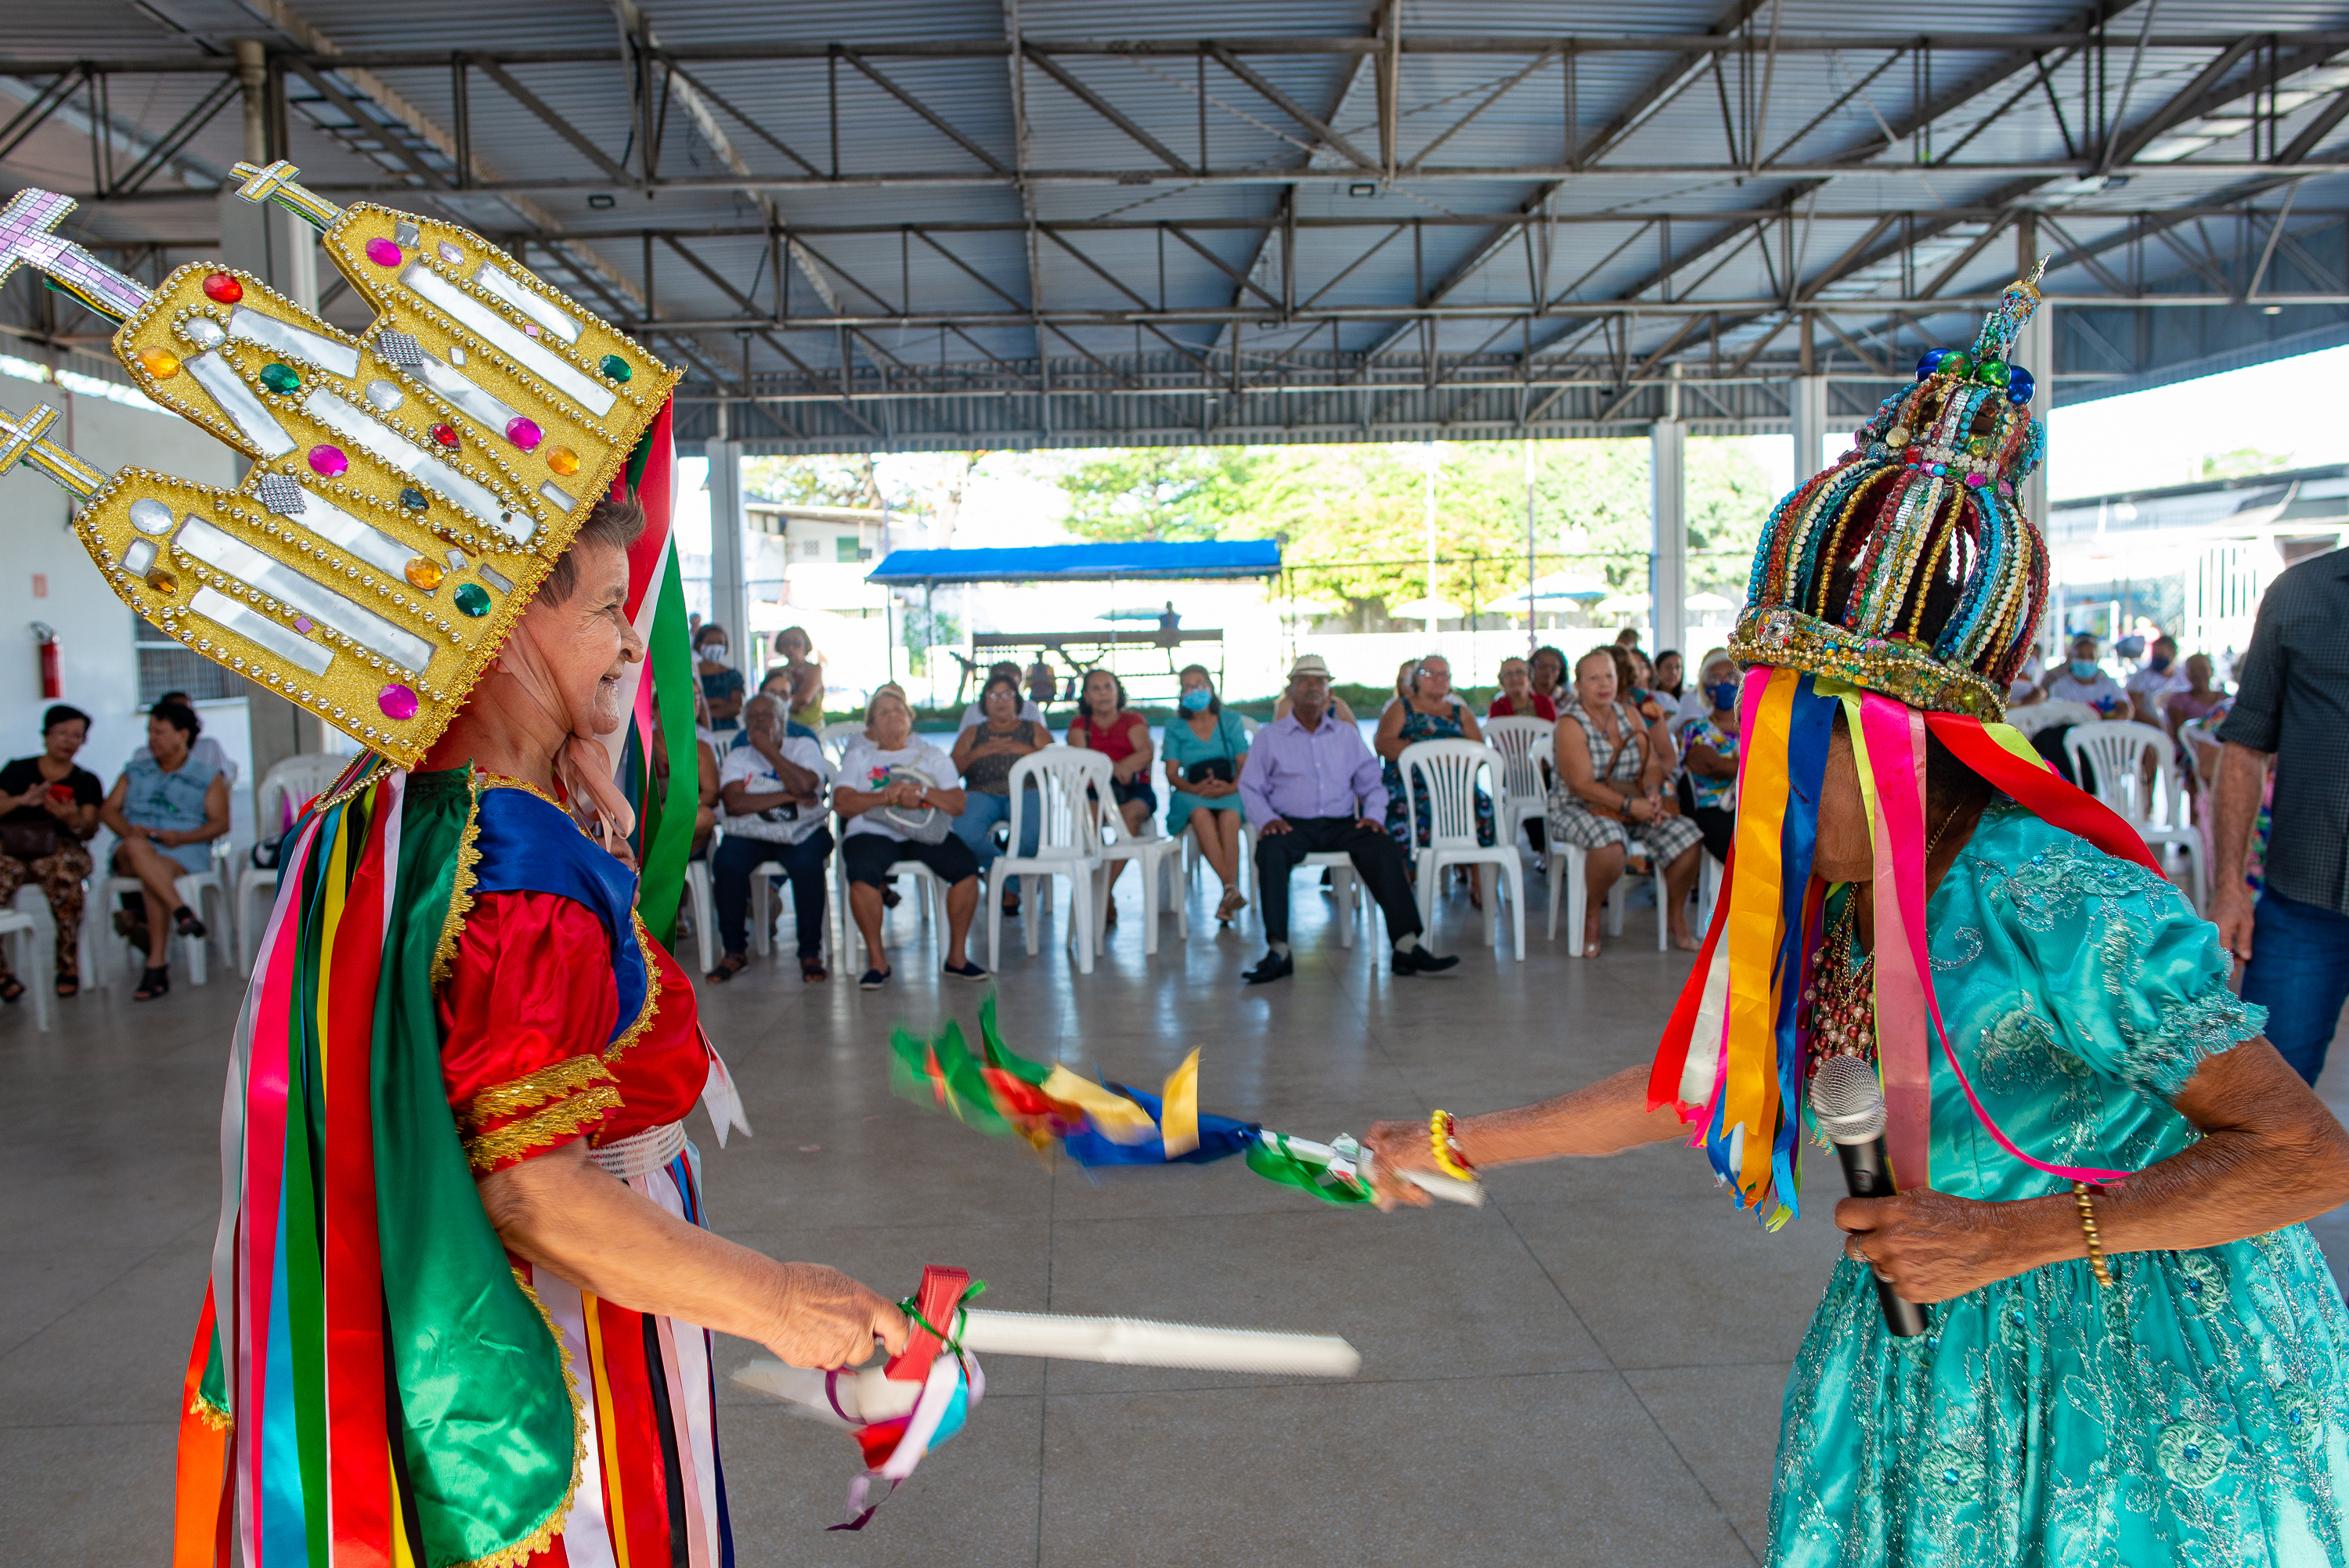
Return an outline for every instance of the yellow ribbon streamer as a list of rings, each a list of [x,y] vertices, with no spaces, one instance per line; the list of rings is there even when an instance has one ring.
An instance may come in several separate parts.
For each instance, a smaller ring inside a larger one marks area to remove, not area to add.
[[[1729,968],[1729,1007],[1725,1071],[1721,1087],[1723,1132],[1743,1126],[1737,1181],[1744,1203],[1754,1207],[1770,1181],[1772,1144],[1778,1102],[1775,1055],[1775,961],[1782,917],[1783,861],[1781,833],[1791,788],[1786,763],[1798,671],[1781,669],[1772,673],[1764,693],[1743,763],[1737,830],[1738,864],[1730,889],[1731,905],[1724,934]]]
[[[1139,1105],[1057,1064],[1039,1090],[1047,1098],[1080,1108],[1102,1135],[1120,1144],[1140,1144],[1159,1134],[1159,1127]],[[1195,1143],[1195,1104],[1193,1114],[1193,1135]]]
[[[1195,1047],[1164,1081],[1161,1123],[1165,1156],[1170,1161],[1199,1148],[1197,1097],[1200,1051]]]

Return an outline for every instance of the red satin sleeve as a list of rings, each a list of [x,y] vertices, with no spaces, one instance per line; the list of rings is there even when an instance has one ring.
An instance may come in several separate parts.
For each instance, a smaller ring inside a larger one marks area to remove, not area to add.
[[[623,1086],[602,1055],[614,1029],[616,1002],[608,940],[599,919],[578,902],[547,892],[509,892],[478,894],[467,916],[438,997],[444,1087],[470,1161],[476,1172],[491,1172],[599,1130],[623,1104]]]
[[[590,1140],[599,1146],[664,1123],[681,1120],[698,1099],[709,1072],[709,1056],[698,1027],[695,992],[688,974],[656,940],[642,935],[642,949],[651,961],[657,1007],[640,1037],[614,1049],[606,1059],[617,1078],[623,1103],[609,1114]]]

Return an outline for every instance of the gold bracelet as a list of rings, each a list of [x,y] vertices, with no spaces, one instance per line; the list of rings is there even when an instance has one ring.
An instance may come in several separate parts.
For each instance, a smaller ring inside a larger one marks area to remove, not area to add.
[[[2075,1180],[2072,1184],[2085,1241],[2087,1258],[2099,1286],[2111,1287],[2114,1282],[2103,1253],[2093,1205],[2093,1185],[2085,1181]]]
[[[1433,1154],[1439,1170],[1446,1175],[1462,1181],[1475,1181],[1473,1169],[1458,1157],[1454,1133],[1454,1123],[1449,1112],[1439,1109],[1432,1115],[1430,1128]]]

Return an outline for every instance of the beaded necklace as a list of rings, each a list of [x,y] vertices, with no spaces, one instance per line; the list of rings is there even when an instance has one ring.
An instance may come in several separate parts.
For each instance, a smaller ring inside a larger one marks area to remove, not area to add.
[[[1842,1055],[1874,1059],[1877,1047],[1873,976],[1875,954],[1871,952],[1855,956],[1859,885],[1847,888],[1840,913],[1809,958],[1810,972],[1797,1013],[1798,1037],[1807,1040],[1807,1068],[1814,1070],[1825,1056]],[[1928,840],[1926,853],[1928,862],[1963,802],[1951,808]]]

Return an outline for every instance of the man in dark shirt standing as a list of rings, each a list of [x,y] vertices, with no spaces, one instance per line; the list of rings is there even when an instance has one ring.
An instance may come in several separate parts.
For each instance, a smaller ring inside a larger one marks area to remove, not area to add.
[[[2211,913],[2227,946],[2243,965],[2242,995],[2269,1008],[2267,1037],[2311,1085],[2320,1075],[2349,988],[2349,550],[2337,550],[2296,564],[2275,580],[2261,601],[2234,705],[2218,735],[2226,745],[2214,804],[2216,887]],[[2271,758],[2276,777],[2263,890],[2254,910],[2244,878],[2244,858]]]

